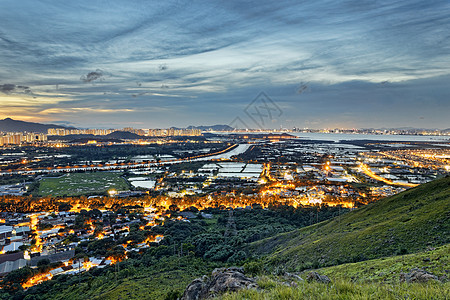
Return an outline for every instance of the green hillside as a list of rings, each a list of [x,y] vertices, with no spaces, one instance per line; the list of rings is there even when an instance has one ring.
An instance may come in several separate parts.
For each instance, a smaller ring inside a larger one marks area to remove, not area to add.
[[[349,263],[336,266],[328,267],[317,270],[320,274],[326,275],[333,280],[336,279],[364,283],[380,282],[387,283],[399,283],[399,273],[408,273],[411,268],[418,268],[426,270],[441,278],[447,277],[449,262],[450,264],[450,243],[432,250],[405,255],[401,255],[390,257],[371,260],[355,263]]]
[[[261,289],[249,289],[231,293],[226,293],[214,299],[229,300],[271,300],[275,299],[280,300],[300,299],[319,300],[328,300],[332,299],[349,300],[390,300],[407,299],[448,300],[450,296],[450,283],[443,284],[435,282],[426,284],[384,284],[374,283],[360,284],[349,281],[337,280],[330,285],[314,282],[299,282],[297,286],[290,286],[286,283],[269,277],[262,277],[257,281]]]
[[[449,243],[450,239],[450,177],[447,176],[368,205],[340,217],[287,233],[282,234],[253,243],[248,247],[248,251],[257,256],[267,255],[262,262],[268,270],[293,271],[337,265],[350,262],[355,262],[400,254],[413,253]]]
[[[296,280],[292,285],[292,279],[281,275],[261,275],[258,279],[259,290],[242,290],[236,293],[227,293],[218,298],[225,300],[244,299],[328,299],[444,299],[450,299],[450,283],[447,277],[450,254],[450,243],[432,250],[412,254],[381,258],[355,263],[349,263],[315,270],[321,274],[327,275],[333,283],[328,285],[321,283]],[[400,283],[400,274],[409,271],[412,267],[424,269],[441,278],[443,282],[431,281],[426,284],[418,283]],[[305,280],[309,270],[300,275]]]

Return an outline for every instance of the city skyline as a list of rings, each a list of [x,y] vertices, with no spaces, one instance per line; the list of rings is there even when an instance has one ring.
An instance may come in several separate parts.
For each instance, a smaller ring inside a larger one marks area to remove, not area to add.
[[[118,1],[90,3],[83,1],[72,3],[60,3],[49,1],[3,1],[0,17],[0,119],[9,117],[28,121],[96,128],[117,128],[131,126],[136,128],[181,127],[192,125],[233,124],[236,120],[252,128],[306,127],[311,128],[379,128],[385,127],[448,128],[450,68],[450,4],[446,1],[422,2],[416,1],[335,3],[323,1],[308,4],[286,1],[278,3],[258,1],[258,5],[235,2],[202,4],[193,2],[185,5],[174,2],[161,4],[142,2],[122,3]],[[262,91],[267,98],[265,111],[256,101]]]

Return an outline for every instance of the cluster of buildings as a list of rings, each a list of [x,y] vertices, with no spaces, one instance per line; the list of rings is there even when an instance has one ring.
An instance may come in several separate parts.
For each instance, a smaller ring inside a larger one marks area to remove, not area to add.
[[[148,129],[148,132],[145,134],[148,136],[154,137],[175,136],[201,136],[202,134],[200,129],[180,129],[170,128],[168,129]]]
[[[79,212],[72,212],[9,213],[1,212],[0,225],[0,278],[15,270],[26,266],[37,268],[42,260],[47,260],[51,263],[59,263],[47,272],[38,274],[22,286],[26,288],[43,281],[48,280],[57,275],[64,274],[75,274],[86,271],[93,267],[101,268],[116,262],[115,257],[90,256],[88,260],[84,258],[78,260],[75,256],[75,248],[79,247],[81,243],[91,242],[105,238],[111,238],[115,241],[124,240],[128,236],[130,226],[135,223],[142,224],[140,219],[131,219],[125,214],[120,214],[114,218],[112,211],[104,211],[100,214],[99,221],[103,221],[103,228],[99,231],[94,219],[87,219],[86,226],[80,227],[76,225]],[[124,251],[136,251],[149,247],[149,243],[154,242],[159,243],[164,237],[159,235],[150,237],[138,244],[131,244],[131,240],[122,245]],[[154,221],[157,216],[149,210],[138,215],[150,226],[155,225]],[[105,220],[113,220],[113,223],[105,223]]]
[[[438,129],[383,129],[359,129],[351,128],[353,129],[336,128],[320,129],[298,128],[294,128],[291,130],[284,130],[287,132],[317,133],[323,133],[346,134],[360,134],[383,135],[412,135],[435,136],[450,136],[450,131],[447,129],[442,130]]]
[[[18,145],[26,143],[30,143],[43,142],[47,141],[47,135],[42,133],[30,133],[25,132],[21,133],[7,133],[3,135],[0,135],[0,146],[7,145]]]
[[[89,134],[94,135],[98,135],[102,136],[103,135],[107,135],[117,130],[113,129],[76,129],[56,128],[49,128],[47,134],[53,136],[57,136],[76,135]]]
[[[49,128],[47,134],[53,136],[79,135],[85,134],[96,135],[102,136],[110,134],[116,131],[123,131],[133,133],[142,136],[158,137],[179,136],[201,136],[202,134],[200,129],[179,129],[175,128],[161,129],[137,129],[129,127],[121,129],[76,129],[54,128]]]
[[[124,131],[133,133],[141,136],[156,137],[163,137],[184,136],[201,136],[202,134],[201,130],[199,129],[181,129],[177,128],[159,129],[137,129],[128,127],[120,130],[120,131]]]
[[[27,192],[28,186],[31,183],[15,183],[17,184],[4,185],[0,185],[0,196],[10,195],[17,196],[21,196],[25,194]]]

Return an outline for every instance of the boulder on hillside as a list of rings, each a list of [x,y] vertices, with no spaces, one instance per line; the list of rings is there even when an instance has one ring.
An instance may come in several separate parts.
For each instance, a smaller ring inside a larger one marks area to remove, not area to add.
[[[314,281],[322,283],[327,283],[325,284],[331,283],[331,280],[327,277],[329,276],[324,275],[320,275],[320,274],[314,271],[311,271],[307,276],[307,281],[310,282]]]
[[[201,277],[203,278],[198,278],[193,280],[187,287],[184,292],[181,299],[189,300],[193,300],[204,299],[201,296],[206,288],[206,276]]]
[[[245,276],[242,268],[234,267],[224,268],[215,269],[210,277],[203,276],[202,278],[198,278],[194,280],[188,285],[181,298],[183,300],[198,300],[207,299],[229,291],[233,292],[242,289],[257,288],[258,286],[254,279]]]
[[[299,281],[304,281],[298,274],[290,273],[286,272],[284,275],[285,278],[293,279]]]
[[[400,276],[400,281],[402,282],[406,282],[410,283],[417,282],[422,283],[427,282],[430,280],[439,280],[437,276],[429,272],[422,269],[416,268],[412,268],[409,273],[401,273]]]

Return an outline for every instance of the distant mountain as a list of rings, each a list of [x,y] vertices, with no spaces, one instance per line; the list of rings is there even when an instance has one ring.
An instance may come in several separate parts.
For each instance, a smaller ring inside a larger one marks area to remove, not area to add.
[[[48,140],[58,140],[76,142],[81,142],[91,140],[106,141],[110,141],[112,140],[117,141],[127,139],[145,139],[149,137],[142,136],[129,132],[120,131],[116,131],[106,135],[81,134],[74,135],[56,136],[50,136]]]
[[[234,128],[228,125],[213,125],[211,126],[188,126],[187,129],[199,129],[203,131],[233,131],[234,129]]]
[[[81,134],[75,135],[74,133],[74,135],[54,136],[48,136],[48,140],[55,141],[55,140],[64,141],[74,141],[85,140],[87,141],[92,140],[96,140],[100,138],[97,138],[102,136],[98,136],[90,134]]]
[[[51,124],[45,124],[15,120],[9,118],[4,119],[0,121],[0,131],[7,132],[23,132],[25,131],[30,132],[34,132],[47,133],[49,128],[66,128],[73,129],[73,127],[68,127],[59,125]]]
[[[123,131],[115,131],[101,138],[104,139],[142,139],[147,138],[134,133]]]

